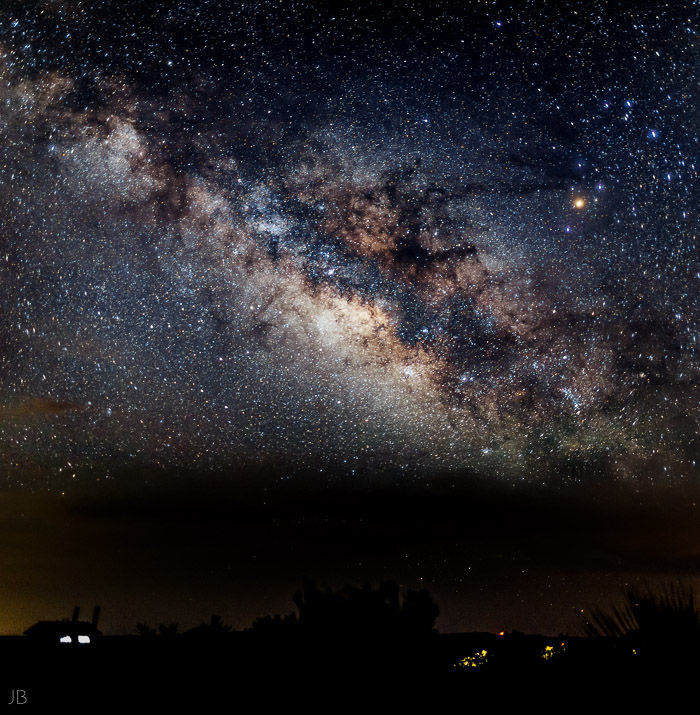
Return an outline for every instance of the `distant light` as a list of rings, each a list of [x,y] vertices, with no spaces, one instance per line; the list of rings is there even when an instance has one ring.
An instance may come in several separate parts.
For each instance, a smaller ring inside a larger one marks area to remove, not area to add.
[[[500,633],[499,631],[499,636],[503,636],[505,635],[505,631],[501,631]]]
[[[67,635],[60,638],[60,642],[63,643],[72,643],[72,637]]]
[[[79,635],[78,638],[78,642],[81,644],[85,644],[90,643],[90,637],[86,635]]]
[[[477,667],[485,665],[488,662],[486,650],[482,650],[479,654],[479,651],[472,656],[468,656],[461,659],[455,664],[455,667]]]
[[[582,197],[577,197],[576,199],[575,197],[573,204],[575,208],[580,209],[584,208],[586,204],[586,200]]]

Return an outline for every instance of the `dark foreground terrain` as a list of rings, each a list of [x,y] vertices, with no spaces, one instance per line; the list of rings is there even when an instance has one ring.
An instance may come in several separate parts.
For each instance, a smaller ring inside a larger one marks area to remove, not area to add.
[[[0,638],[2,706],[27,704],[46,708],[64,705],[79,710],[116,705],[183,706],[194,711],[212,711],[220,706],[233,710],[253,702],[262,707],[295,704],[315,711],[346,705],[355,707],[450,702],[456,697],[464,704],[478,702],[539,702],[552,708],[579,701],[606,703],[641,701],[651,694],[672,698],[695,683],[699,659],[694,651],[670,644],[640,645],[626,639],[554,638],[516,634],[436,634],[415,640],[338,640],[328,636],[314,640],[239,632],[212,639],[129,636],[104,637],[88,645],[40,644],[27,637]]]

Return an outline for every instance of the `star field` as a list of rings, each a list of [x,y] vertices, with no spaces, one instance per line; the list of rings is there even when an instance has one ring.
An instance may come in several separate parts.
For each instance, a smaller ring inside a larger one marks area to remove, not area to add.
[[[65,489],[76,476],[145,464],[207,468],[242,460],[278,459],[296,469],[331,470],[345,475],[475,473],[506,481],[685,481],[697,478],[699,287],[697,252],[699,188],[698,103],[700,71],[698,7],[691,2],[550,4],[490,2],[341,6],[288,3],[169,3],[55,2],[7,3],[0,15],[0,375],[0,441],[6,482],[35,489]],[[29,476],[35,464],[49,471],[41,484]]]

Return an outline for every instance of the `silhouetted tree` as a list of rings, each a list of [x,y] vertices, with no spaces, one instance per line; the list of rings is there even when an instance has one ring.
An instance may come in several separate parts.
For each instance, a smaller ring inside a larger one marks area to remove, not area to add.
[[[220,639],[230,634],[232,630],[232,626],[225,624],[220,616],[213,614],[209,623],[203,622],[199,625],[183,634],[190,637],[195,637],[205,639]]]
[[[392,582],[385,582],[375,589],[367,583],[361,588],[349,586],[336,593],[328,589],[321,591],[312,580],[304,580],[304,591],[295,594],[294,601],[299,610],[299,626],[305,633],[321,635],[334,633],[358,637],[407,634],[417,635],[432,632],[439,610],[427,591],[408,591],[401,605],[398,585]]]
[[[148,626],[147,624],[139,622],[136,626],[136,629],[139,635],[143,637],[156,637],[156,630]]]
[[[402,630],[415,634],[420,634],[430,632],[433,630],[435,622],[439,614],[439,608],[433,601],[427,590],[423,589],[417,592],[411,590],[407,590],[401,610],[401,618]]]
[[[169,624],[160,624],[158,627],[158,632],[161,637],[172,638],[176,637],[178,634],[178,623],[171,623]]]
[[[268,635],[272,636],[283,635],[295,632],[299,628],[299,623],[295,612],[284,616],[277,615],[271,616],[257,617],[249,630],[261,635]]]

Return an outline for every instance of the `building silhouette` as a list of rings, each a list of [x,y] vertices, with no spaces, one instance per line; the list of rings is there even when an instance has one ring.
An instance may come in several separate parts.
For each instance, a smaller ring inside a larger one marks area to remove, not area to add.
[[[79,621],[80,607],[76,606],[73,612],[72,620],[67,619],[52,621],[39,621],[25,631],[24,635],[41,642],[77,645],[88,645],[103,635],[97,626],[100,612],[100,606],[95,606],[91,622]]]

